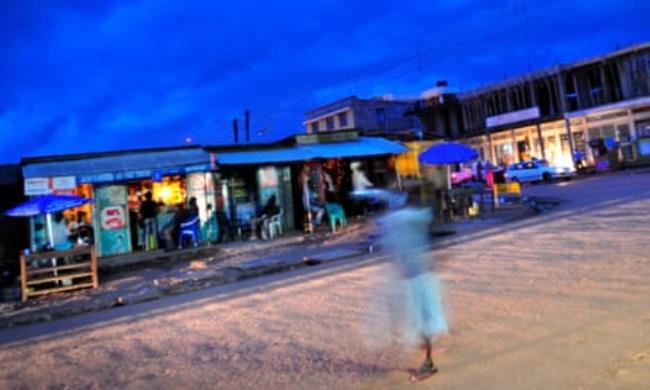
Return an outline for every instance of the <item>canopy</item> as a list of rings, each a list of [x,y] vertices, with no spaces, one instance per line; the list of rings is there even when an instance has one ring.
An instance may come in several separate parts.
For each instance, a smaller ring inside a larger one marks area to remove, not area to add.
[[[33,198],[5,212],[6,215],[16,217],[29,217],[37,215],[52,213],[84,205],[95,201],[92,199],[69,195],[46,195]]]
[[[187,147],[178,149],[162,150],[116,152],[105,155],[91,156],[87,158],[69,159],[57,161],[30,162],[23,166],[23,174],[25,178],[76,176],[76,183],[100,183],[149,178],[156,174],[165,175],[172,175],[211,170],[210,154],[199,147]]]
[[[419,161],[426,164],[439,165],[463,163],[476,159],[478,157],[478,153],[473,149],[463,144],[457,143],[448,142],[434,145],[419,155]]]
[[[346,158],[365,157],[390,154],[397,154],[407,152],[406,148],[399,144],[382,138],[368,137],[360,137],[359,139],[351,141],[306,144],[289,147],[271,149],[228,151],[217,152],[217,159],[220,165],[240,165],[304,161],[312,159]]]

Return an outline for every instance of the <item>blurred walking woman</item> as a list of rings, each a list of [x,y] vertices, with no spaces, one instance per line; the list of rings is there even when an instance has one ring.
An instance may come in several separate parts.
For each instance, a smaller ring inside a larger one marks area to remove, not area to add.
[[[438,371],[432,359],[432,344],[434,336],[448,332],[447,319],[442,305],[441,288],[439,279],[431,269],[432,261],[425,256],[429,252],[428,227],[431,220],[431,210],[427,208],[419,208],[408,206],[395,210],[390,211],[379,220],[383,231],[381,242],[389,254],[401,277],[407,311],[407,326],[404,330],[407,341],[414,341],[424,350],[424,361],[418,369],[411,374],[410,380],[414,382],[426,379]]]

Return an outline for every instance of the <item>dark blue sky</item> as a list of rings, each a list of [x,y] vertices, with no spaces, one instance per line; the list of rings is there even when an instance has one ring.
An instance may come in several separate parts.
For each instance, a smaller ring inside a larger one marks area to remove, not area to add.
[[[558,63],[565,63],[649,40],[650,1],[529,0],[497,1],[478,0],[408,1],[178,1],[153,0],[131,1],[72,1],[4,0],[0,5],[0,163],[16,162],[23,156],[184,144],[189,136],[196,143],[214,144],[233,141],[229,122],[246,108],[252,109],[252,130],[269,129],[267,136],[253,136],[255,142],[301,131],[304,111],[351,94],[365,97],[390,93],[411,98],[443,78],[460,91]]]

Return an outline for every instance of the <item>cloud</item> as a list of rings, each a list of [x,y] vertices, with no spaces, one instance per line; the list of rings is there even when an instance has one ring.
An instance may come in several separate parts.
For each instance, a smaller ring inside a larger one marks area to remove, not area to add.
[[[304,111],[350,94],[365,96],[388,93],[414,96],[440,79],[447,79],[452,86],[466,89],[523,72],[600,53],[649,38],[643,24],[628,22],[650,11],[648,2],[576,2],[516,0],[411,1],[403,2],[379,0],[372,3],[339,1],[321,2],[288,1],[264,2],[244,1],[230,2],[196,1],[191,3],[167,0],[42,2],[29,0],[0,4],[0,136],[0,162],[17,161],[21,156],[182,144],[189,135],[198,143],[220,143],[232,141],[231,119],[242,116],[244,109],[252,109],[252,130],[269,129],[263,139],[278,138],[301,130]]]

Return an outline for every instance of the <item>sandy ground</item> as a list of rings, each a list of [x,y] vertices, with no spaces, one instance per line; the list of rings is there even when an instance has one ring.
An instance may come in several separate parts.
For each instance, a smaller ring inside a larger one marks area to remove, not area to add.
[[[555,389],[640,389],[650,387],[650,194],[650,174],[621,174],[553,185],[529,187],[526,192],[563,198],[567,201],[558,211],[496,230],[461,245],[429,253],[445,282],[453,331],[436,341],[435,360],[441,371],[428,381],[414,385],[407,383],[408,370],[419,364],[418,351],[406,347],[389,330],[400,309],[381,303],[399,298],[399,290],[392,287],[390,265],[378,257],[269,277],[251,284],[213,289],[131,307],[118,318],[108,319],[112,314],[97,314],[0,332],[1,348],[0,388],[210,388],[229,389],[318,388]],[[40,332],[51,333],[30,340],[29,336]],[[82,325],[72,330],[54,331]],[[11,342],[12,334],[21,340]]]

